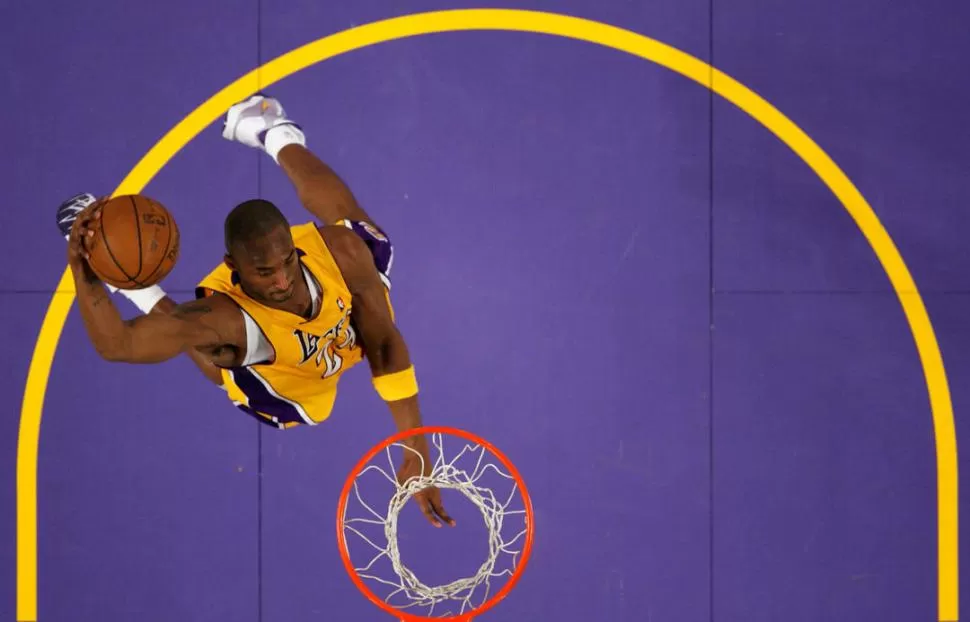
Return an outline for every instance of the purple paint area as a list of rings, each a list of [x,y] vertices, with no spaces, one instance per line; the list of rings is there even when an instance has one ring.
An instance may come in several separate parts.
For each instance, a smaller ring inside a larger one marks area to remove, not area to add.
[[[922,292],[967,290],[970,255],[964,242],[970,226],[965,206],[970,184],[966,171],[970,158],[965,121],[970,101],[970,89],[952,77],[963,72],[967,44],[962,25],[970,18],[970,7],[939,2],[886,4],[873,0],[837,1],[774,5],[754,0],[733,0],[713,2],[713,56],[716,66],[770,101],[826,150],[867,199],[894,238]],[[819,181],[811,175],[792,177],[788,156],[770,157],[762,131],[730,132],[735,122],[715,108],[715,173],[731,171],[719,157],[741,152],[751,193],[769,197],[781,179],[790,179],[789,192],[755,208],[775,213],[746,227],[751,231],[774,229],[772,238],[748,240],[769,251],[769,257],[787,258],[795,249],[803,249],[803,265],[792,265],[787,282],[779,274],[763,279],[761,274],[732,276],[716,254],[718,288],[752,287],[785,289],[886,289],[889,283],[874,272],[874,257],[867,261],[860,236],[854,231]],[[717,247],[725,256],[732,251],[727,243],[743,231],[716,228]],[[719,187],[714,221],[728,222],[732,212],[722,215]],[[796,238],[794,233],[816,231],[825,226],[826,235]],[[780,170],[765,176],[770,160],[780,160]],[[747,147],[757,149],[760,157],[745,152]],[[843,257],[848,261],[842,267],[832,262]]]
[[[886,357],[882,344],[897,343],[900,351],[910,347],[901,312],[889,294],[727,294],[719,296],[715,318],[714,533],[715,610],[723,620],[807,620],[912,619],[914,612],[931,612],[935,606],[935,521],[928,509],[935,504],[934,489],[925,483],[934,479],[932,422],[921,383],[906,381],[920,374],[915,357]]]
[[[537,534],[530,567],[510,597],[481,620],[932,620],[936,609],[936,503],[932,421],[913,338],[876,257],[844,209],[805,164],[743,112],[664,68],[601,47],[526,33],[473,32],[418,37],[357,51],[293,75],[271,89],[306,130],[310,146],[340,173],[395,244],[393,304],[419,373],[425,420],[479,433],[509,455],[526,479],[535,503]],[[58,349],[45,405],[39,467],[39,621],[199,620],[257,622],[386,618],[351,584],[338,555],[333,529],[338,491],[359,456],[394,430],[390,416],[370,385],[365,363],[342,381],[333,417],[317,428],[271,431],[240,412],[185,359],[156,366],[111,365],[97,358],[73,310]],[[256,64],[332,32],[394,15],[455,6],[428,0],[389,10],[381,3],[262,2],[243,9],[223,3],[175,2],[156,9],[104,0],[77,12],[35,3],[1,9],[8,32],[3,93],[25,111],[4,135],[12,157],[0,173],[9,206],[1,253],[10,269],[1,285],[10,362],[5,388],[14,395],[4,452],[10,466],[0,530],[0,615],[11,619],[15,601],[14,484],[17,415],[33,341],[65,260],[52,209],[76,191],[110,192],[140,157],[185,114]],[[591,18],[634,30],[708,60],[716,65],[772,102],[834,156],[883,219],[924,293],[946,362],[958,421],[967,403],[966,248],[967,140],[960,124],[970,89],[954,79],[966,50],[958,7],[885,7],[869,1],[771,9],[744,1],[714,2],[617,2],[524,5]],[[264,155],[222,139],[217,122],[181,151],[145,190],[175,212],[183,235],[182,258],[164,286],[180,301],[222,257],[222,220],[231,206],[257,195],[275,201],[295,223],[309,220],[280,170]],[[431,583],[470,573],[484,557],[484,528],[470,503],[451,493],[445,497],[460,527],[442,532],[427,526],[412,504],[402,514],[399,540],[408,565]],[[125,317],[136,311],[117,297]]]
[[[871,248],[848,213],[824,184],[798,156],[766,129],[730,103],[719,99],[714,108],[714,281],[717,292],[832,291],[892,291],[890,283]]]
[[[40,619],[60,620],[96,618],[123,619],[135,616],[146,619],[255,620],[259,578],[256,553],[258,544],[257,425],[227,407],[223,392],[204,381],[187,358],[156,366],[106,366],[86,343],[75,339],[73,348],[62,348],[55,362],[44,420],[39,482],[41,508],[39,521]],[[72,313],[64,333],[84,334],[78,315]]]

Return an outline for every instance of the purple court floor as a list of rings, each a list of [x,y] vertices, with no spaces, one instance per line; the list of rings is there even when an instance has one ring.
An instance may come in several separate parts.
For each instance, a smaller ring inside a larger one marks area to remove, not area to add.
[[[310,66],[269,87],[306,131],[310,147],[339,172],[396,244],[393,301],[420,378],[425,421],[467,429],[497,445],[519,468],[534,498],[536,533],[532,560],[514,591],[480,622],[850,622],[919,622],[943,619],[968,619],[967,546],[968,497],[937,486],[970,465],[962,455],[940,476],[941,427],[955,421],[956,447],[970,447],[965,413],[970,406],[970,152],[967,5],[932,1],[578,0],[501,1],[486,5],[576,16],[649,37],[711,65],[769,102],[819,145],[866,199],[919,290],[897,293],[860,225],[807,162],[746,111],[663,65],[568,37],[496,29],[438,33],[387,41]],[[1,337],[8,351],[3,388],[12,397],[0,438],[7,474],[0,488],[0,619],[33,622],[284,622],[390,620],[353,586],[338,555],[334,524],[338,493],[354,463],[394,429],[361,364],[342,381],[335,414],[323,426],[278,432],[259,426],[204,380],[186,358],[148,367],[111,364],[97,358],[75,308],[64,323],[47,380],[36,466],[36,555],[25,555],[17,492],[24,494],[22,427],[28,372],[44,319],[67,262],[52,210],[76,192],[110,193],[163,135],[222,88],[261,64],[322,37],[395,16],[479,5],[436,0],[325,2],[297,0],[60,3],[47,0],[2,5],[4,132]],[[276,202],[294,223],[309,221],[281,171],[266,156],[222,139],[214,122],[174,156],[143,190],[173,210],[182,231],[182,257],[163,287],[181,301],[221,258],[222,219],[235,203],[258,195]],[[402,549],[425,571],[447,581],[477,563],[485,532],[473,519],[439,532],[415,519],[402,520]],[[944,372],[927,374],[902,299],[926,310]],[[940,499],[962,518],[941,540]],[[472,516],[459,495],[445,496],[457,515]],[[930,385],[947,391],[931,406]]]

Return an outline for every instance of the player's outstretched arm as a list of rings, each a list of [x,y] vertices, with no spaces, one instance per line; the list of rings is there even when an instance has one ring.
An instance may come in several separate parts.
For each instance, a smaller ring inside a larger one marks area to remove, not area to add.
[[[417,386],[407,344],[394,322],[387,301],[386,289],[377,272],[372,255],[362,240],[350,230],[340,227],[325,227],[320,230],[339,267],[352,296],[352,321],[365,352],[371,371],[375,388],[388,405],[399,431],[421,427],[422,423],[417,394]],[[404,451],[404,461],[397,475],[402,482],[413,475],[429,475],[433,466],[425,435],[412,435],[402,442],[415,451]],[[454,527],[454,522],[443,509],[439,491],[433,487],[417,493],[415,498],[426,517],[433,525],[440,527],[442,521]]]
[[[312,214],[324,225],[331,225],[342,219],[346,218],[356,221],[373,221],[358,203],[355,196],[343,179],[326,163],[306,147],[295,142],[282,148],[278,154],[278,163],[285,173],[295,189],[304,208]]]
[[[221,313],[212,314],[218,302],[210,300],[198,300],[181,305],[171,314],[149,314],[130,320],[123,320],[103,284],[89,268],[82,240],[93,233],[85,226],[87,222],[79,219],[72,229],[68,244],[68,262],[74,278],[78,306],[89,337],[99,354],[107,360],[132,363],[155,363],[165,361],[191,349],[215,349],[230,344],[218,326],[233,324],[218,316],[225,315],[226,309],[218,308]]]

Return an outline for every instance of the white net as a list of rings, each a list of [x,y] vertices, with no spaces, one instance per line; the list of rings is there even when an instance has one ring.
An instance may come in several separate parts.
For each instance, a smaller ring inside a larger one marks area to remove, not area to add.
[[[493,580],[512,575],[519,562],[527,531],[528,518],[515,480],[485,446],[454,438],[461,448],[452,458],[447,460],[442,433],[431,435],[433,467],[430,476],[412,477],[402,485],[397,482],[391,448],[397,447],[421,457],[416,451],[400,443],[392,443],[381,452],[387,457],[387,468],[374,464],[365,467],[355,477],[342,520],[348,552],[355,571],[361,579],[373,582],[368,588],[395,609],[427,617],[447,617],[467,615],[483,605],[493,593]],[[488,537],[486,558],[474,574],[439,585],[426,585],[402,560],[398,542],[399,515],[411,496],[429,486],[459,492],[476,507],[484,521]],[[376,475],[390,483],[391,487],[362,482]],[[359,564],[352,555],[357,547],[368,551]],[[513,509],[513,503],[518,497],[520,509]]]

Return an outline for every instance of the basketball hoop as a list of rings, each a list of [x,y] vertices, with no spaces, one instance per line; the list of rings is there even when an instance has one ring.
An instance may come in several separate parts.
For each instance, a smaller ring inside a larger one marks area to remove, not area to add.
[[[345,567],[356,586],[371,602],[403,622],[438,620],[468,622],[493,607],[508,595],[524,571],[532,550],[534,522],[531,500],[523,479],[511,461],[494,446],[472,433],[452,427],[436,426],[408,430],[389,437],[368,451],[349,474],[341,493],[337,511],[338,548]],[[474,575],[437,586],[426,586],[402,561],[398,544],[398,516],[411,496],[429,486],[457,491],[478,507],[488,532],[488,556]],[[397,482],[396,469],[400,462],[391,456],[391,447],[399,447],[420,457],[415,450],[402,444],[401,440],[420,434],[427,435],[430,458],[434,462],[430,475],[410,478],[403,485]],[[366,552],[356,564],[351,560],[351,541]],[[509,576],[504,586],[490,596],[492,579]],[[452,456],[446,456],[445,436],[457,437]],[[386,455],[386,464],[367,464],[382,452]],[[427,615],[416,615],[403,609],[423,608]],[[350,508],[360,505],[362,517],[356,517]],[[511,508],[515,496],[521,500],[521,509]],[[374,589],[388,592],[382,599]],[[375,583],[373,590],[364,580]],[[383,487],[384,493],[372,492]]]

